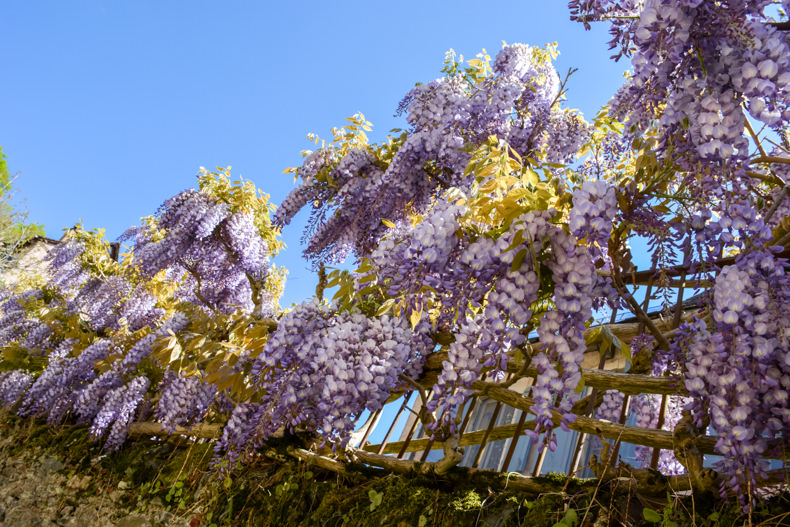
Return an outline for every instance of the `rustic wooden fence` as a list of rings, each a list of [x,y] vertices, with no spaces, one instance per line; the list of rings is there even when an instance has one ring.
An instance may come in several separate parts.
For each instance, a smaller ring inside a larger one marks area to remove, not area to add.
[[[459,463],[473,471],[485,469],[508,474],[507,485],[538,493],[546,486],[534,478],[548,472],[559,472],[574,476],[594,476],[598,478],[625,478],[645,492],[665,495],[668,490],[681,491],[693,488],[718,488],[719,475],[705,467],[704,456],[714,455],[717,438],[693,427],[689,418],[682,419],[673,430],[663,430],[667,398],[673,395],[688,395],[677,378],[626,372],[626,358],[614,350],[616,341],[628,343],[633,337],[646,331],[654,336],[659,346],[666,346],[681,322],[694,316],[707,316],[690,302],[683,303],[686,287],[704,287],[714,271],[701,272],[686,266],[676,266],[659,272],[652,270],[612,276],[614,284],[629,301],[629,320],[618,320],[618,311],[612,312],[608,323],[589,328],[585,336],[606,335],[606,339],[591,338],[582,369],[586,392],[573,408],[578,418],[569,424],[559,458],[539,443],[531,443],[525,431],[535,428],[529,410],[534,404],[528,393],[537,371],[510,365],[503,382],[484,378],[472,384],[474,395],[465,405],[458,434],[442,442],[426,436],[419,418],[423,397],[428,395],[448,353],[440,349],[428,357],[423,374],[412,390],[393,394],[384,408],[370,415],[354,435],[350,446],[341,454],[295,448],[288,450],[291,456],[337,472],[346,471],[346,461],[351,460],[397,472],[432,470],[442,472]],[[656,394],[663,397],[656,430],[628,425],[629,398],[639,394]],[[593,418],[605,391],[614,389],[624,394],[619,423]],[[618,462],[622,446],[628,444],[652,448],[650,469],[637,469]],[[650,301],[657,280],[678,291],[672,308],[650,313]],[[662,476],[656,472],[660,450],[672,450],[687,470],[680,476]],[[219,425],[203,424],[189,430],[177,429],[178,433],[195,437],[218,437]],[[129,431],[133,434],[163,434],[161,427],[154,423],[135,423]],[[762,483],[766,487],[784,480],[784,469],[770,471]],[[589,446],[591,436],[608,444],[600,459]],[[769,442],[768,452],[786,452],[777,439]],[[636,288],[644,293],[642,303],[634,300]],[[558,427],[563,416],[555,411],[552,419]],[[731,259],[720,259],[719,267],[731,263]],[[765,459],[786,459],[783,453]],[[601,350],[601,340],[610,344]],[[555,456],[551,463],[545,462],[549,456]],[[457,453],[464,448],[463,458]]]

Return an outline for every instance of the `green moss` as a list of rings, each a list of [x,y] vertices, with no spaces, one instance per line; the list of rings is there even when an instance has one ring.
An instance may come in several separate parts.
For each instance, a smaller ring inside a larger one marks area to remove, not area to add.
[[[541,475],[535,478],[536,482],[541,483],[543,482],[556,485],[565,485],[568,481],[568,476],[564,474],[560,474],[555,472],[550,473]]]
[[[450,503],[451,507],[457,510],[466,511],[480,509],[483,505],[483,501],[475,490],[468,490],[461,496]]]
[[[54,435],[51,427],[50,427],[45,423],[34,423],[31,427],[27,435],[27,445],[23,445],[27,448],[32,445],[39,446],[45,446],[49,444]]]
[[[262,457],[244,465],[222,481],[207,466],[213,456],[213,444],[176,438],[130,441],[118,453],[102,453],[102,444],[91,441],[86,426],[67,425],[54,429],[39,421],[7,417],[0,425],[0,434],[15,439],[4,443],[4,454],[34,450],[50,452],[68,465],[67,473],[91,476],[91,485],[69,499],[115,490],[123,480],[128,488],[115,503],[143,511],[151,499],[159,500],[173,512],[189,510],[206,527],[236,525],[299,527],[467,526],[510,527],[554,526],[572,509],[581,518],[592,502],[586,521],[591,526],[604,506],[612,511],[615,519],[618,510],[630,511],[629,522],[638,527],[641,517],[637,498],[591,480],[568,480],[565,475],[551,474],[535,479],[547,489],[539,496],[502,489],[506,475],[457,467],[444,475],[417,473],[394,475],[364,465],[348,464],[346,474],[340,475],[300,463],[285,454],[287,447],[304,444],[304,438],[282,438],[268,445],[282,453],[278,461]],[[680,525],[726,525],[743,521],[737,503],[724,504],[715,497],[677,500],[667,511],[672,521]],[[787,525],[790,520],[781,514],[790,509],[786,495],[767,500],[753,516],[754,524]],[[696,512],[696,518],[688,518],[691,510]],[[663,514],[660,503],[653,508]]]

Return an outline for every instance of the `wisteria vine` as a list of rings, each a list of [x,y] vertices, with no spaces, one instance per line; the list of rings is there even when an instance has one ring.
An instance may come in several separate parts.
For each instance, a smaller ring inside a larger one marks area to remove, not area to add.
[[[736,491],[748,508],[748,494],[768,477],[766,456],[780,457],[790,426],[790,282],[786,257],[790,241],[790,144],[790,37],[785,26],[767,15],[768,1],[649,0],[645,2],[571,0],[571,18],[584,23],[609,20],[617,56],[631,59],[630,78],[592,123],[565,106],[565,83],[552,66],[557,49],[506,44],[492,61],[486,53],[465,64],[449,53],[440,79],[414,86],[397,106],[409,129],[377,145],[367,140],[370,124],[360,114],[292,170],[300,181],[277,210],[248,182],[231,182],[228,171],[199,173],[198,186],[167,199],[156,213],[124,234],[130,250],[120,262],[111,260],[108,242],[78,225],[48,256],[48,274],[22,288],[0,291],[0,405],[22,416],[46,419],[53,427],[70,420],[82,423],[111,450],[124,444],[130,424],[144,414],[168,433],[180,433],[205,420],[223,424],[214,466],[227,469],[277,434],[303,431],[338,452],[347,448],[360,416],[380,409],[395,390],[420,391],[421,420],[434,439],[457,439],[464,406],[481,384],[531,372],[532,435],[554,448],[556,427],[572,427],[583,380],[587,328],[608,309],[629,309],[638,320],[639,334],[631,337],[632,350],[650,358],[645,373],[673,378],[685,396],[631,395],[629,412],[622,413],[623,393],[607,391],[593,416],[606,420],[631,419],[642,428],[673,429],[685,410],[701,431],[715,433],[722,492]],[[304,255],[317,267],[355,256],[356,271],[330,273],[329,287],[339,287],[332,302],[318,296],[282,312],[278,305],[284,274],[270,261],[281,245],[276,236],[304,208],[311,208]],[[668,331],[644,311],[634,265],[649,261]],[[697,289],[693,316],[673,310],[676,287]],[[432,387],[420,385],[426,359],[434,352],[447,353]],[[667,475],[689,469],[671,451],[660,452],[657,468]],[[637,446],[636,459],[647,467],[653,450]],[[630,245],[643,242],[648,249],[639,262]]]

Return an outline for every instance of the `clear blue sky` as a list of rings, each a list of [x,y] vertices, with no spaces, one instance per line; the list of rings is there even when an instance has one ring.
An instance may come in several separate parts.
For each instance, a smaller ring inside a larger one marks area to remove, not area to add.
[[[197,168],[233,165],[233,173],[252,180],[278,204],[293,187],[293,178],[282,169],[300,164],[299,151],[312,147],[304,136],[311,131],[328,138],[330,127],[343,124],[344,118],[361,110],[375,127],[370,139],[381,140],[391,128],[406,126],[402,118],[392,117],[399,101],[414,84],[438,78],[445,51],[452,48],[470,59],[484,47],[494,57],[503,41],[542,45],[557,40],[561,54],[555,66],[562,76],[571,66],[580,70],[571,78],[568,104],[590,117],[607,101],[621,83],[626,63],[614,63],[609,58],[605,25],[588,32],[568,19],[566,1],[464,1],[336,2],[72,1],[40,1],[5,0],[0,6],[0,140],[11,171],[20,173],[19,186],[33,221],[43,223],[52,238],[82,218],[86,228],[104,228],[112,240],[171,195],[195,185]],[[301,259],[300,237],[305,214],[282,233],[288,248],[275,262],[290,269],[283,306],[312,295],[317,280]]]

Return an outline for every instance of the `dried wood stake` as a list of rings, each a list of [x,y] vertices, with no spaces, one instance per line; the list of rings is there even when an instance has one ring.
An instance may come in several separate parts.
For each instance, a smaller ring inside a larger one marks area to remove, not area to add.
[[[502,402],[498,402],[492,415],[485,433],[479,447],[472,465],[472,468],[477,468],[482,457],[484,451],[487,445],[492,429],[493,429],[502,407]]]
[[[400,418],[402,414],[407,407],[411,397],[414,392],[412,391],[406,393],[404,397],[404,401],[398,411],[383,440],[377,452],[378,454],[382,454],[392,433]]]
[[[524,425],[526,420],[527,412],[522,411],[514,434],[511,440],[509,448],[504,461],[499,469],[500,472],[504,472],[508,471],[512,458],[518,443],[521,438],[524,431]]]

